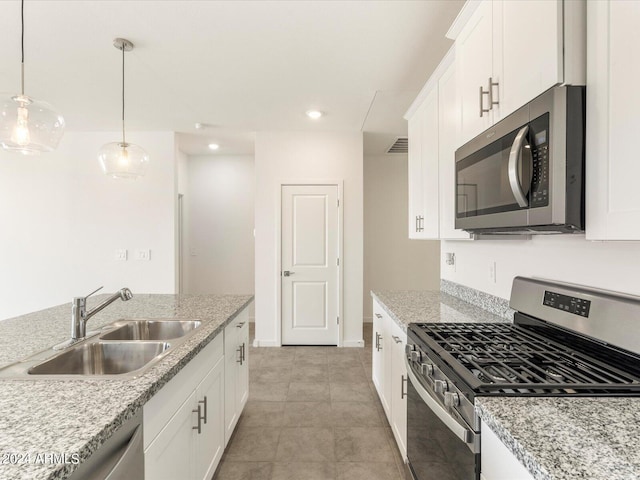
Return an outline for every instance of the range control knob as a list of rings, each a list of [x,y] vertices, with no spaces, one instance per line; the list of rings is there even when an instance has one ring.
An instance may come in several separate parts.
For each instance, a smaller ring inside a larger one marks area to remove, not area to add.
[[[449,386],[447,381],[445,380],[435,380],[434,383],[435,387],[435,391],[438,393],[443,393],[443,394],[449,390]]]
[[[445,406],[450,407],[454,407],[459,405],[460,401],[459,394],[455,392],[445,392],[444,396],[444,400]]]
[[[416,351],[411,351],[411,361],[414,362],[418,362],[420,359],[420,352]]]
[[[422,374],[429,377],[432,377],[434,372],[434,366],[431,364],[422,363],[420,366]]]

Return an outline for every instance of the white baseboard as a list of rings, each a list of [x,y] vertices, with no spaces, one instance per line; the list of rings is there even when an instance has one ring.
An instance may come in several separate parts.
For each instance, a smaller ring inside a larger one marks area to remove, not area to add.
[[[357,347],[362,348],[366,345],[365,344],[364,340],[356,340],[354,341],[344,341],[343,343],[343,347]]]
[[[254,338],[253,347],[282,347],[279,343],[274,340],[261,340],[255,339]]]
[[[363,323],[373,323],[373,317],[364,317],[363,319]]]

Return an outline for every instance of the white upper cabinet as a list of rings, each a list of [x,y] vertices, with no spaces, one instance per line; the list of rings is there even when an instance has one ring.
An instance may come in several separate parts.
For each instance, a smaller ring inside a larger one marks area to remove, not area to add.
[[[439,239],[439,139],[438,110],[438,90],[436,88],[430,92],[425,100],[422,112],[423,117],[421,138],[422,144],[421,150],[422,154],[423,216],[421,227],[420,238]]]
[[[465,25],[456,40],[456,66],[461,113],[461,139],[465,142],[474,137],[491,126],[493,122],[493,113],[491,107],[490,91],[488,87],[489,78],[493,76],[493,20],[492,16],[493,8],[492,2],[488,0],[480,3],[474,13]]]
[[[423,184],[421,140],[423,117],[421,107],[412,117],[408,119],[408,136],[409,140],[408,147],[408,192],[409,198],[408,209],[409,217],[408,221],[409,227],[409,239],[421,238],[421,223],[424,217]]]
[[[640,31],[637,24],[640,17],[640,1],[603,1],[588,2],[588,41],[586,163],[586,238],[592,240],[640,240],[640,198],[637,194],[637,180],[640,176],[640,163],[637,159],[637,139],[640,128],[640,91],[637,86],[640,81]]]
[[[499,104],[496,108],[500,118],[505,117],[537,96],[555,85],[563,83],[563,2],[544,0],[494,1],[494,21],[496,25],[494,32],[497,40],[494,44],[501,53],[495,51],[494,64],[494,78],[498,84]]]
[[[460,116],[459,99],[457,93],[455,64],[453,62],[438,80],[439,150],[439,203],[440,207],[439,216],[439,235],[441,239],[467,239],[471,238],[470,234],[460,229],[455,230],[455,198],[456,194],[455,181],[455,150],[458,142],[460,126]]]
[[[424,239],[470,239],[469,233],[454,228],[455,190],[455,151],[460,133],[460,105],[455,73],[454,52],[452,48],[431,76],[405,116],[408,121],[409,153],[409,237]]]
[[[429,92],[421,105],[410,118],[408,122],[409,151],[408,160],[409,194],[409,238],[416,239],[437,239],[439,234],[438,203],[438,182],[438,96],[437,87]]]
[[[465,143],[548,89],[559,84],[584,84],[584,0],[483,0],[467,2],[446,36],[455,40],[459,95],[461,100],[461,132],[460,145]]]

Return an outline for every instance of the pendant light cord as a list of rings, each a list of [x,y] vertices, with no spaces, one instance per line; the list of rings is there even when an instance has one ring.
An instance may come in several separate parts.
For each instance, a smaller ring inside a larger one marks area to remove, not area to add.
[[[24,0],[21,0],[21,27],[22,25],[21,32],[21,92],[24,97]]]
[[[122,48],[122,105],[122,121],[123,145],[127,144],[126,143],[125,138],[125,45],[123,41]]]

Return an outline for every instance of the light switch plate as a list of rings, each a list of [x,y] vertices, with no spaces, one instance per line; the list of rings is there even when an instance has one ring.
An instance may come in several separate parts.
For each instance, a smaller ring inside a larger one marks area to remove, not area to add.
[[[116,249],[114,255],[116,260],[125,261],[128,259],[128,251],[125,249]]]
[[[150,250],[148,249],[137,249],[135,255],[135,259],[138,260],[143,260],[147,261],[150,260]]]

